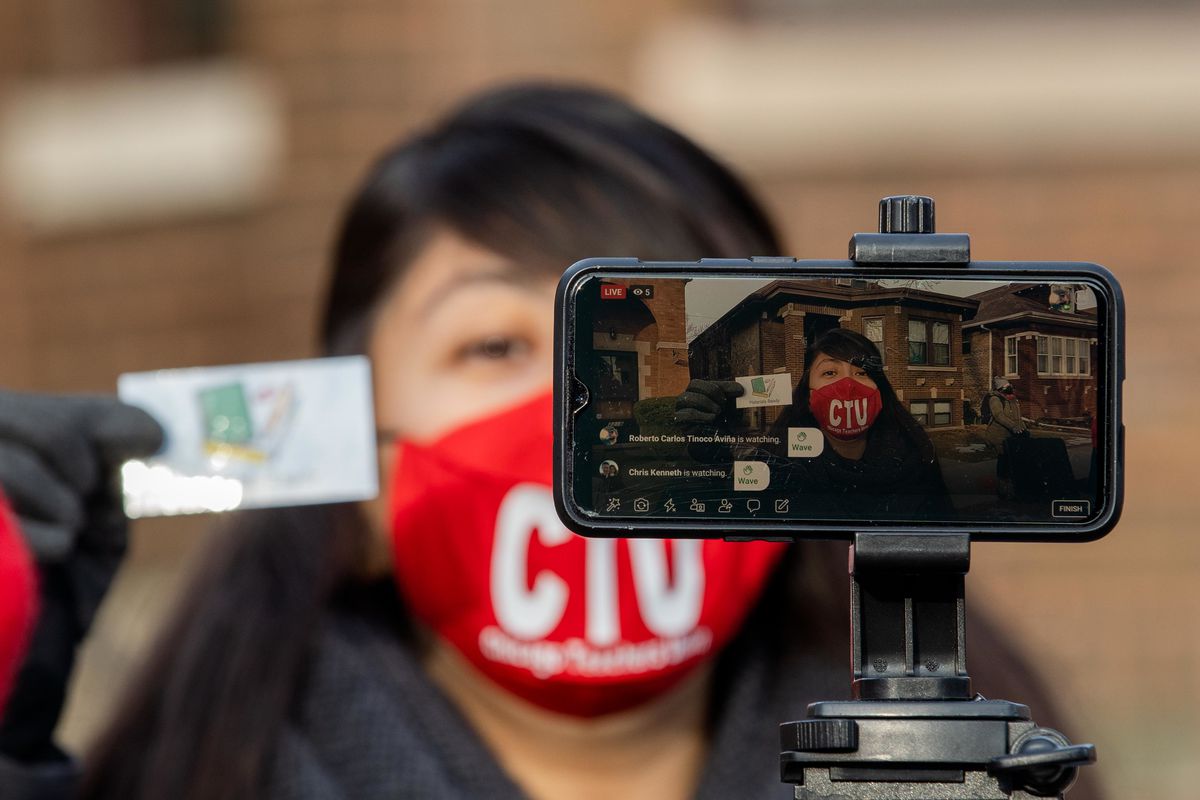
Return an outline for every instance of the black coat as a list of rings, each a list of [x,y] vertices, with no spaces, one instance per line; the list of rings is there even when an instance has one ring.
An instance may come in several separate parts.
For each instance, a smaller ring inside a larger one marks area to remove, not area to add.
[[[860,461],[840,457],[827,440],[821,455],[811,458],[793,458],[778,456],[772,460],[772,488],[784,490],[793,497],[792,513],[834,519],[916,521],[953,519],[954,512],[936,455],[927,438],[921,442],[888,417],[883,417],[869,430],[866,450]]]
[[[397,800],[422,798],[522,800],[526,797],[449,699],[428,678],[413,647],[395,633],[394,627],[376,616],[333,610],[325,619],[314,641],[307,679],[281,732],[259,797],[266,800]],[[710,748],[694,797],[698,800],[787,800],[793,789],[779,782],[779,722],[805,718],[807,704],[820,700],[847,699],[850,678],[845,661],[849,643],[845,628],[845,546],[832,543],[811,543],[785,560],[737,638],[717,658],[710,709]],[[987,626],[968,635],[977,646],[995,643],[977,666],[990,676],[976,682],[984,693],[1031,702],[1042,725],[1063,728],[1049,709],[1051,699],[1036,685],[1019,680],[1024,667],[1014,648]],[[0,760],[0,796],[6,800],[68,800],[74,763],[24,765]],[[1097,800],[1100,796],[1086,771],[1071,800]],[[834,587],[821,590],[816,584],[832,579]],[[976,613],[977,626],[987,615]]]

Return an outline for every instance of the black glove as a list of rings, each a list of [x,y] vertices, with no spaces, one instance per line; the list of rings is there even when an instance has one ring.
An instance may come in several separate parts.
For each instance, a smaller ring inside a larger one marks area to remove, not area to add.
[[[713,381],[693,379],[689,383],[682,394],[676,399],[675,421],[687,425],[710,425],[726,418],[733,409],[732,399],[742,395],[744,391],[742,385],[734,381]]]
[[[51,739],[64,702],[77,644],[83,639],[125,553],[128,526],[117,493],[114,470],[127,458],[149,455],[160,449],[165,435],[156,421],[143,411],[105,396],[55,396],[0,391],[0,485],[10,500],[24,536],[39,566],[40,612],[29,649],[0,724],[0,753],[23,761],[44,760],[57,755]]]

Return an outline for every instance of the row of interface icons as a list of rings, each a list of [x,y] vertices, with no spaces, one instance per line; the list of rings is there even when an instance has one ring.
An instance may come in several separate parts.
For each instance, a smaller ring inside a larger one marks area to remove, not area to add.
[[[647,513],[653,510],[651,502],[645,498],[636,498],[633,503],[633,510],[637,513]],[[710,502],[691,498],[688,510],[695,513],[707,513]],[[722,498],[715,505],[715,512],[720,513],[732,513],[735,507],[731,500]],[[788,513],[790,509],[790,498],[778,498],[773,501],[774,511],[778,513]],[[744,501],[746,512],[755,513],[762,509],[762,501],[753,497]],[[607,502],[606,512],[617,512],[621,510],[621,498],[610,497]],[[674,498],[669,498],[663,503],[662,511],[666,513],[676,513],[678,509]]]

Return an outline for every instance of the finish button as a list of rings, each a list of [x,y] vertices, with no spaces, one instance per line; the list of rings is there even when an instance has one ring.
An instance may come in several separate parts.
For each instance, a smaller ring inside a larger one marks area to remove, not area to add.
[[[1089,500],[1054,500],[1052,503],[1052,517],[1057,518],[1078,519],[1090,517],[1091,505]]]

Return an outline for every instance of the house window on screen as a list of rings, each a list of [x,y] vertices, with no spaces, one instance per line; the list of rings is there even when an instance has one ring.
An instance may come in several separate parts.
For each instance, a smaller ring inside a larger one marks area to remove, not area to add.
[[[928,364],[928,353],[926,324],[924,320],[910,319],[908,323],[909,359],[909,364]]]
[[[1019,338],[1016,336],[1005,337],[1005,376],[1010,377],[1018,377],[1018,346]]]
[[[1091,375],[1090,340],[1083,338],[1052,336],[1036,336],[1038,374],[1042,376],[1071,377],[1085,377]]]
[[[948,322],[931,322],[932,354],[932,363],[941,366],[949,365],[949,355],[950,327]]]
[[[909,337],[909,363],[915,365],[949,366],[950,362],[950,327],[949,322],[918,319],[910,319],[908,325]]]
[[[864,336],[874,344],[879,351],[882,362],[886,364],[886,350],[884,346],[884,334],[883,317],[867,317],[863,319],[864,325]]]
[[[940,401],[933,401],[933,426],[947,426],[951,424],[952,417],[950,401]]]

